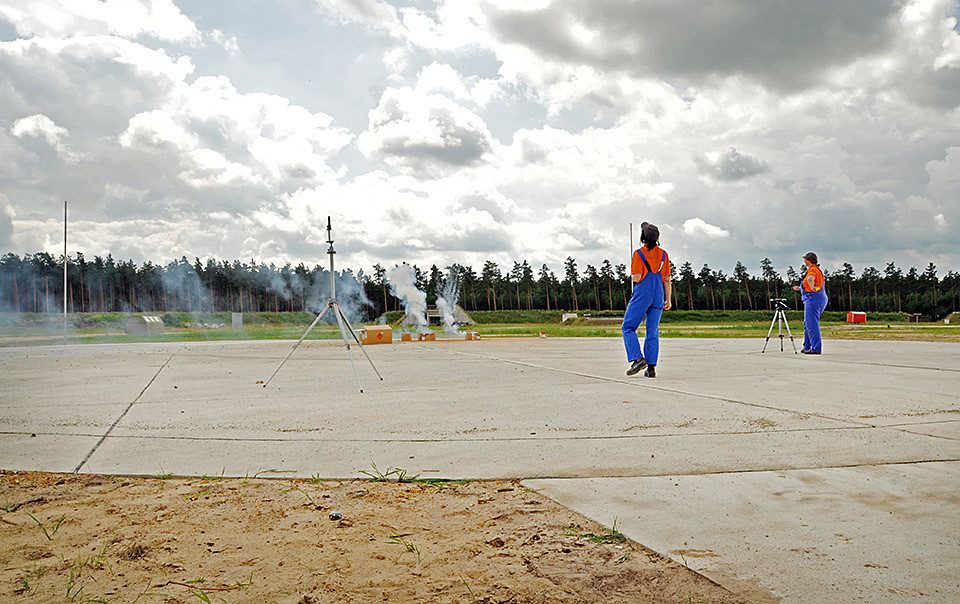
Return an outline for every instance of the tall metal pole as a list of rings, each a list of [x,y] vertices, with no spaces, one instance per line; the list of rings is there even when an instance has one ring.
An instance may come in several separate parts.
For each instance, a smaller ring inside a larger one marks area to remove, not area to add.
[[[67,201],[64,199],[64,313],[63,317],[64,335],[64,344],[67,344]]]
[[[335,302],[336,298],[335,287],[334,262],[333,255],[336,253],[333,246],[331,222],[331,217],[328,215],[328,226],[327,224],[328,237],[327,241],[329,245],[328,252],[330,259],[330,271],[331,291],[330,300]]]

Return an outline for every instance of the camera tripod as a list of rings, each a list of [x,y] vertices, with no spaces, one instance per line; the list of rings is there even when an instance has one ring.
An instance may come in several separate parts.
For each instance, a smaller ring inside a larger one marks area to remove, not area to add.
[[[334,251],[330,217],[328,216],[327,232],[328,236],[327,241],[329,245],[327,252],[330,257],[330,288],[331,294],[326,307],[320,312],[268,380],[262,386],[266,387],[311,331],[328,311],[332,312],[337,322],[340,333],[346,347],[355,376],[361,394],[363,390],[351,350],[351,344],[347,337],[347,332],[359,347],[382,382],[383,378],[364,349],[360,340],[347,319],[336,299],[336,294],[334,264]]]
[[[763,347],[762,353],[764,353],[772,332],[774,325],[777,324],[780,343],[781,352],[784,352],[783,343],[783,329],[785,325],[796,355],[798,353],[785,313],[787,306],[785,298],[779,298],[769,300],[774,303],[775,313]]]

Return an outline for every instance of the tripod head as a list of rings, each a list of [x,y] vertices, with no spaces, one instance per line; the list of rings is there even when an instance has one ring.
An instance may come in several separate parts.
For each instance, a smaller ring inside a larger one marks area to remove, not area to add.
[[[788,310],[789,308],[787,304],[787,299],[783,298],[768,299],[773,305],[775,310]]]

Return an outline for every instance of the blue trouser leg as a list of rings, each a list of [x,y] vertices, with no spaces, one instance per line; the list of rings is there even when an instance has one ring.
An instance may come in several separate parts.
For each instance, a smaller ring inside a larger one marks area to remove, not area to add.
[[[821,291],[804,297],[804,349],[818,353],[822,353],[822,343],[820,325],[820,317],[826,306],[827,298],[825,293]]]
[[[652,307],[647,310],[646,316],[645,339],[643,349],[644,357],[649,365],[657,365],[659,347],[659,325],[663,310],[662,308],[654,308]]]
[[[632,296],[627,306],[622,327],[622,334],[628,361],[633,361],[644,357],[649,364],[655,364],[658,353],[659,322],[663,311],[663,304],[664,296],[660,273],[648,273],[640,282],[634,285]],[[647,323],[644,348],[641,349],[636,331],[645,319]]]
[[[622,327],[622,334],[628,362],[630,362],[644,357],[641,349],[636,331],[644,318],[648,304],[644,306],[645,302],[641,293],[635,285],[633,295],[630,300],[626,309]]]

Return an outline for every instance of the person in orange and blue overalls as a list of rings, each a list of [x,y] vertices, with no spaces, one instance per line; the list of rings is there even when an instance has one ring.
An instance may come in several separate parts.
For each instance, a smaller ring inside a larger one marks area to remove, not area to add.
[[[641,225],[641,247],[633,252],[631,264],[632,296],[627,306],[622,326],[622,333],[628,362],[632,365],[626,372],[629,377],[646,368],[644,375],[648,377],[656,377],[655,368],[658,360],[659,344],[659,325],[662,313],[671,307],[672,288],[670,278],[670,264],[667,253],[659,247],[659,228],[644,221]],[[636,332],[640,323],[646,321],[644,344],[642,350]]]
[[[819,355],[822,351],[822,343],[820,327],[820,317],[827,305],[828,299],[824,286],[824,276],[819,266],[817,254],[809,251],[803,258],[807,271],[803,278],[800,286],[793,286],[794,291],[801,291],[802,299],[804,306],[804,339],[802,353]]]

